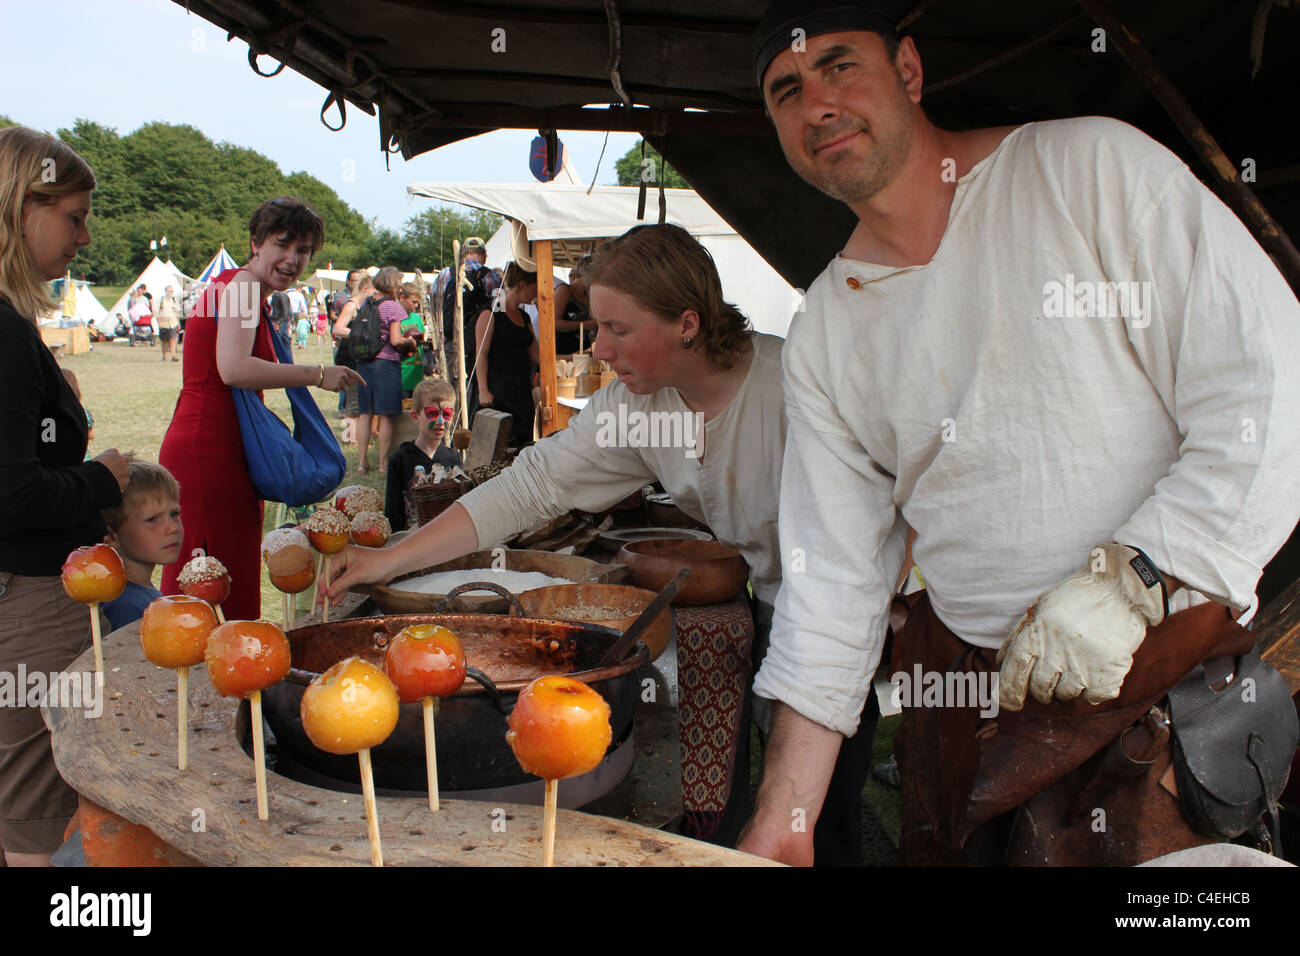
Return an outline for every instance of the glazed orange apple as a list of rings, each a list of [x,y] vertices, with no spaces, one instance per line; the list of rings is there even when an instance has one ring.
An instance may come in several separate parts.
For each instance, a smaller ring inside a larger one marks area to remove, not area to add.
[[[300,714],[304,730],[318,749],[335,754],[351,754],[378,746],[392,733],[397,724],[399,705],[396,689],[382,670],[356,656],[340,661],[312,681],[302,696]]]
[[[62,567],[61,578],[64,589],[72,599],[81,603],[100,603],[114,600],[124,592],[127,581],[124,565],[116,550],[104,543],[78,548],[69,554]]]
[[[343,550],[349,544],[349,520],[343,512],[330,508],[318,508],[302,526],[313,548],[324,554],[334,554]]]
[[[422,624],[409,626],[397,634],[387,648],[385,660],[385,672],[392,681],[402,702],[413,702],[428,697],[442,698],[454,694],[463,684],[466,674],[466,664],[463,646],[453,632],[439,625]]]
[[[231,587],[231,579],[227,570],[219,559],[206,555],[200,555],[187,562],[178,576],[177,582],[184,594],[199,598],[214,606],[224,603],[229,598]]]
[[[610,708],[602,696],[583,682],[565,676],[546,676],[534,680],[519,694],[517,703],[509,716],[506,739],[522,769],[546,780],[558,780],[588,772],[600,763],[611,741]]]
[[[262,556],[272,584],[283,593],[295,594],[307,589],[315,581],[315,565],[310,542],[306,534],[298,528],[279,528],[267,533],[262,542]]]
[[[380,548],[384,546],[391,534],[391,525],[386,516],[378,511],[367,511],[357,513],[350,525],[352,539],[355,543],[364,547]]]
[[[204,657],[210,679],[215,689],[224,696],[243,698],[253,691],[259,691],[282,680],[290,670],[290,646],[281,628],[271,622],[259,621],[230,621],[214,629],[209,636]]]
[[[141,644],[146,658],[155,664],[173,669],[194,666],[203,661],[210,633],[219,625],[213,607],[202,599],[187,595],[161,596],[146,607],[140,623]]]

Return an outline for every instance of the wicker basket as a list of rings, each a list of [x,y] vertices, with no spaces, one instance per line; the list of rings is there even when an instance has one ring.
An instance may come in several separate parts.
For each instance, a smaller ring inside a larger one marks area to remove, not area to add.
[[[435,484],[431,483],[408,489],[405,494],[410,505],[408,511],[414,511],[418,525],[423,525],[433,520],[475,485],[472,480],[449,478]]]

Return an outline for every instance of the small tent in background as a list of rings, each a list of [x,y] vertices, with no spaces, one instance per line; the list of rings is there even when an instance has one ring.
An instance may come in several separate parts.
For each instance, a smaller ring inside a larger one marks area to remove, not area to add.
[[[238,264],[222,245],[218,252],[200,274],[196,281],[200,283],[206,283],[210,282],[227,269],[237,268]]]
[[[154,299],[155,304],[164,292],[166,286],[171,285],[178,296],[184,292],[187,284],[187,278],[178,270],[169,267],[155,256],[117,301],[107,311],[111,321],[118,312],[127,315],[127,303],[131,292],[143,282]]]
[[[79,322],[107,334],[112,332],[113,324],[109,319],[108,312],[93,293],[90,286],[86,283],[76,283],[74,318]]]
[[[84,281],[71,280],[67,277],[55,282],[53,291],[60,307],[41,319],[40,325],[67,327],[76,324],[94,327],[105,333],[110,331],[107,312],[92,291],[90,285]]]

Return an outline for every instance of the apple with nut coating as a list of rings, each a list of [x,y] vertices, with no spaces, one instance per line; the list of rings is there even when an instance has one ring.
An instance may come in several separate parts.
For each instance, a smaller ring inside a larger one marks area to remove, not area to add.
[[[558,780],[586,773],[596,767],[603,758],[611,740],[610,707],[600,694],[581,681],[566,676],[546,676],[534,680],[519,694],[517,702],[508,719],[507,740],[523,770],[547,780]]]
[[[260,691],[280,681],[289,673],[291,661],[290,646],[281,628],[268,620],[252,621],[230,621],[214,629],[209,636],[204,657],[210,679],[215,689],[223,696],[243,698],[253,691]]]
[[[61,581],[66,592],[73,600],[87,604],[112,601],[121,595],[125,589],[127,581],[124,565],[121,558],[114,548],[104,543],[77,548],[69,554],[61,570]]]
[[[386,516],[378,511],[359,512],[353,519],[350,526],[352,539],[357,545],[373,548],[381,548],[386,544],[391,534],[391,525]]]
[[[141,645],[147,659],[155,664],[173,669],[195,666],[204,660],[209,637],[219,624],[212,606],[202,599],[184,594],[159,597],[146,607],[140,622]]]
[[[176,581],[184,594],[199,598],[214,606],[222,604],[229,598],[231,587],[231,579],[228,571],[220,560],[210,555],[199,555],[186,562]]]
[[[312,680],[301,699],[300,714],[303,728],[316,747],[332,754],[352,754],[378,746],[391,734],[397,724],[399,705],[396,689],[382,670],[356,656],[340,661]]]
[[[312,546],[318,551],[324,554],[335,554],[341,552],[349,544],[349,520],[344,513],[333,508],[318,508],[302,526]]]
[[[451,696],[462,686],[466,675],[466,662],[463,646],[454,633],[442,626],[431,624],[417,624],[405,628],[396,635],[386,648],[385,671],[394,684],[401,702],[413,702],[428,697],[441,698]]]

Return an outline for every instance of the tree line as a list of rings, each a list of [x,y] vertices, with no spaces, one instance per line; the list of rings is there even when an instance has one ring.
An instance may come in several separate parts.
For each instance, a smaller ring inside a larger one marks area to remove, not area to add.
[[[318,268],[332,262],[336,268],[391,264],[405,271],[437,268],[452,261],[452,241],[474,234],[487,239],[500,225],[500,216],[488,212],[440,207],[427,209],[408,220],[400,231],[379,225],[344,202],[331,187],[305,172],[284,173],[272,160],[256,151],[228,143],[215,143],[193,126],[153,122],[125,135],[94,121],[79,118],[70,129],[59,129],[55,135],[90,163],[97,180],[90,225],[92,243],[78,254],[71,267],[74,275],[98,284],[121,285],[133,281],[154,255],[173,260],[184,274],[197,276],[222,244],[239,263],[247,258],[247,219],[262,200],[279,195],[297,195],[313,205],[326,222],[326,242],[313,261]],[[168,246],[151,249],[150,244],[165,237]],[[15,125],[11,119],[0,115],[0,127]]]

